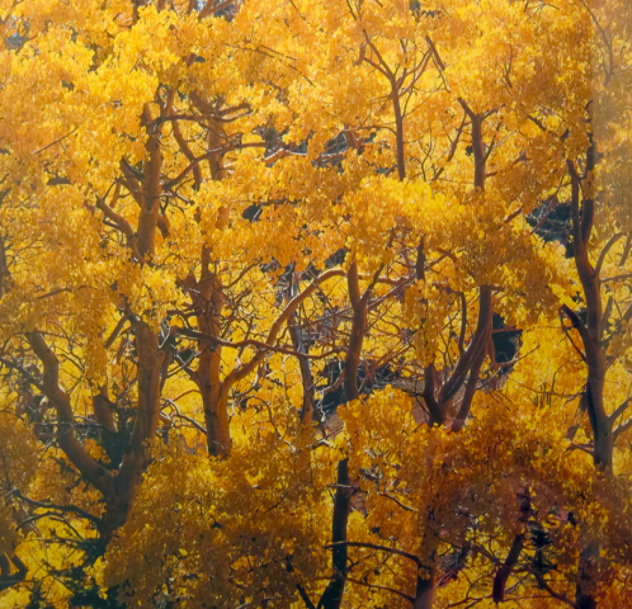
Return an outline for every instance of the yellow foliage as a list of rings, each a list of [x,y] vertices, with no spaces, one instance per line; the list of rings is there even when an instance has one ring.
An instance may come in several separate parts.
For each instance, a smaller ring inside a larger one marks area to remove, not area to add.
[[[10,607],[189,607],[393,608],[471,606],[506,607],[622,606],[630,592],[630,462],[632,367],[631,111],[632,19],[624,1],[446,0],[439,4],[350,0],[146,0],[0,0],[0,460],[0,605]]]

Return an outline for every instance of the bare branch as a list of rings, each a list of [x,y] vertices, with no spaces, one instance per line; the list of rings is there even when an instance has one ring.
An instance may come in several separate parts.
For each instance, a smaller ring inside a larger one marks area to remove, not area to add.
[[[338,545],[344,545],[349,547],[353,547],[373,549],[386,552],[400,556],[412,561],[421,567],[421,562],[418,556],[408,552],[394,548],[378,544],[366,542],[340,541],[324,546],[326,550]]]

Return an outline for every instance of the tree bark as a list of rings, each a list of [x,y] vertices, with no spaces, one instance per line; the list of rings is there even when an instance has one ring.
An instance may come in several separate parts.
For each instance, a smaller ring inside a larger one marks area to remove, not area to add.
[[[207,443],[209,454],[217,456],[229,454],[232,444],[229,427],[228,404],[228,392],[220,376],[222,346],[212,339],[220,337],[220,321],[224,299],[219,278],[208,270],[208,252],[203,252],[203,267],[201,280],[197,282],[191,275],[186,283],[191,299],[199,330],[206,338],[197,342],[200,352],[198,366],[193,378],[198,387],[202,399],[207,435]]]
[[[153,121],[147,104],[142,114],[148,136],[146,148],[149,157],[144,166],[141,201],[141,208],[138,223],[138,249],[141,257],[152,256],[155,251],[155,245],[156,231],[160,209],[161,183],[161,172],[162,160],[160,139],[161,133],[160,124]]]
[[[301,375],[303,391],[300,416],[301,420],[304,424],[309,426],[313,420],[315,399],[314,394],[315,385],[310,363],[307,357],[307,348],[304,342],[302,332],[298,321],[296,311],[291,316],[288,322],[288,327],[294,349],[297,353]]]
[[[348,470],[348,459],[343,459],[338,464],[337,472],[336,489],[332,521],[332,543],[335,544],[332,549],[332,565],[333,575],[318,604],[317,609],[339,609],[342,601],[346,579],[347,571],[348,547],[344,542],[347,540],[347,524],[351,506],[351,488]]]
[[[350,401],[355,399],[359,396],[358,379],[358,370],[364,335],[366,331],[367,323],[366,297],[368,293],[362,296],[360,292],[357,262],[353,262],[350,267],[347,274],[348,291],[353,312],[352,324],[344,371],[344,387],[346,400]]]
[[[36,355],[42,363],[44,371],[43,376],[43,391],[50,403],[55,409],[58,421],[57,428],[57,440],[61,449],[69,460],[77,469],[84,479],[95,487],[107,499],[112,496],[114,490],[112,476],[105,467],[95,460],[79,441],[76,436],[74,427],[75,423],[74,415],[69,396],[60,385],[59,372],[59,362],[53,350],[48,346],[41,333],[37,330],[26,334],[26,337]]]
[[[435,579],[436,571],[436,553],[439,541],[436,531],[436,522],[433,508],[430,508],[425,518],[425,523],[419,555],[420,559],[420,566],[417,575],[414,600],[413,603],[413,609],[431,609],[433,604],[434,598]]]
[[[465,392],[452,426],[453,431],[459,431],[465,423],[478,382],[480,371],[491,335],[492,318],[493,308],[491,287],[482,285],[479,289],[479,310],[477,324],[469,346],[461,355],[451,375],[443,384],[436,395],[435,386],[436,381],[434,365],[426,366],[424,396],[429,412],[430,424],[443,424],[452,399],[465,383]],[[431,511],[426,519],[421,555],[423,567],[417,577],[415,597],[413,603],[414,609],[431,609],[434,596],[434,583],[436,568],[436,551],[439,541],[434,532],[434,513]],[[474,158],[474,188],[484,191],[486,157],[482,133],[483,115],[474,113],[464,100],[459,98],[459,102],[470,119],[472,146]],[[416,278],[423,277],[423,267],[419,260],[423,258],[423,244],[421,243],[417,251],[418,261],[416,268]]]
[[[103,518],[102,535],[107,541],[114,531],[125,523],[130,510],[142,475],[148,464],[149,458],[148,451],[150,442],[156,432],[161,408],[160,404],[162,365],[165,354],[159,347],[158,337],[149,325],[139,320],[133,323],[138,365],[138,402],[128,447],[124,455],[117,474],[114,479],[114,491],[110,497],[106,497],[106,512]]]
[[[571,181],[571,215],[575,264],[582,287],[586,309],[586,324],[582,323],[578,315],[565,306],[561,310],[566,313],[579,333],[584,347],[584,355],[587,366],[587,378],[584,395],[584,400],[593,436],[593,461],[596,468],[608,475],[612,473],[614,440],[612,422],[606,413],[604,401],[604,388],[607,365],[602,339],[603,331],[603,309],[601,296],[599,271],[591,264],[588,253],[588,246],[594,219],[594,194],[592,190],[592,176],[596,155],[595,143],[591,141],[586,157],[586,168],[584,178],[580,176],[573,162],[567,159],[567,166]],[[593,540],[586,545],[580,556],[576,584],[576,609],[593,609],[598,605],[594,596],[596,584],[595,572],[600,555],[599,541]],[[582,197],[580,206],[580,192]]]

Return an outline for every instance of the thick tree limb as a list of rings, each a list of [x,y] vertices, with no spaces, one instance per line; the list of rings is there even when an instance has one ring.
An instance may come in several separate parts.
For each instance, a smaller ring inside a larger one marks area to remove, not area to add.
[[[116,529],[124,524],[132,504],[140,478],[148,463],[148,446],[156,431],[160,412],[160,396],[162,363],[166,353],[160,350],[156,333],[152,331],[151,327],[141,320],[134,320],[132,324],[137,354],[138,378],[138,401],[127,451],[123,457],[118,472],[114,479],[114,492],[106,499],[107,507],[101,530],[103,537],[107,540]]]
[[[57,429],[57,438],[60,447],[73,465],[78,469],[82,476],[103,494],[106,499],[112,496],[113,488],[113,480],[107,469],[95,460],[78,440],[74,430],[74,416],[69,396],[61,387],[59,383],[59,363],[57,357],[47,344],[39,331],[36,330],[25,335],[33,350],[44,366],[43,383],[43,390],[51,405],[55,408],[58,420]]]
[[[513,540],[510,549],[504,562],[497,571],[493,581],[492,594],[492,600],[497,603],[503,602],[504,598],[506,583],[510,575],[518,561],[521,552],[524,546],[525,534],[517,534]]]

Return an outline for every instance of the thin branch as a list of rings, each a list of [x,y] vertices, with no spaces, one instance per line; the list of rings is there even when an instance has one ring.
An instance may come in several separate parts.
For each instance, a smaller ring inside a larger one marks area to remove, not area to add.
[[[577,609],[576,603],[564,595],[553,590],[550,586],[544,579],[542,574],[537,572],[533,574],[539,587],[547,592],[551,597],[561,601],[574,609]]]
[[[394,502],[405,511],[413,512],[417,513],[419,511],[418,510],[412,507],[405,505],[395,497],[385,492],[378,492],[378,495],[383,496],[389,499]]]
[[[308,609],[317,609],[307,594],[307,593],[301,584],[297,584],[296,586],[299,593],[307,608]]]
[[[631,397],[630,399],[629,397],[621,403],[613,412],[609,417],[610,422],[613,423],[617,418],[623,414],[629,405]]]
[[[32,385],[36,387],[43,392],[44,388],[41,382],[36,379],[24,368],[22,366],[3,357],[0,357],[0,363],[18,372]]]
[[[201,425],[196,421],[192,418],[188,416],[181,413],[176,403],[172,400],[168,398],[163,398],[164,402],[175,410],[175,416],[184,420],[188,422],[196,429],[202,433],[206,436],[207,432],[206,428]]]
[[[373,589],[385,591],[394,594],[403,598],[412,603],[415,599],[411,596],[396,589],[386,586],[371,583],[363,581],[359,579],[347,577],[347,581]]]
[[[37,150],[32,153],[34,156],[38,155],[53,146],[59,143],[76,132],[80,126],[77,126],[71,130],[64,135],[56,139],[50,143]]]
[[[632,418],[620,425],[613,431],[613,439],[617,438],[631,427],[632,427]]]
[[[585,345],[588,338],[586,334],[586,328],[577,314],[577,313],[565,304],[560,307],[560,315],[562,319],[564,315],[570,320],[572,327],[578,331]],[[585,356],[573,342],[573,345],[580,354],[583,360],[586,360]],[[567,328],[563,324],[563,329],[567,334]]]
[[[599,275],[603,264],[605,260],[606,255],[618,240],[625,236],[622,232],[617,234],[613,235],[604,247],[599,256],[599,258],[595,267],[595,275]]]
[[[270,329],[267,338],[264,343],[265,349],[263,349],[248,362],[237,368],[227,375],[225,382],[228,387],[248,375],[262,360],[267,350],[272,348],[279,332],[286,323],[298,306],[318,288],[321,283],[335,276],[344,276],[345,274],[343,270],[339,268],[333,268],[323,273],[312,281],[304,290],[289,301]]]
[[[442,72],[445,71],[445,65],[440,56],[434,43],[430,37],[426,35],[426,40],[432,52],[436,62],[437,66]]]
[[[89,520],[98,525],[101,521],[100,518],[76,506],[70,505],[60,505],[47,502],[43,502],[31,499],[22,494],[18,489],[13,489],[12,494],[17,498],[34,507],[43,509],[54,510],[64,513],[72,513],[82,518]]]
[[[324,546],[325,549],[330,549],[338,545],[345,545],[348,547],[354,547],[372,549],[386,552],[400,556],[412,561],[419,566],[421,566],[421,561],[417,555],[399,549],[368,542],[341,541],[330,544]]]

